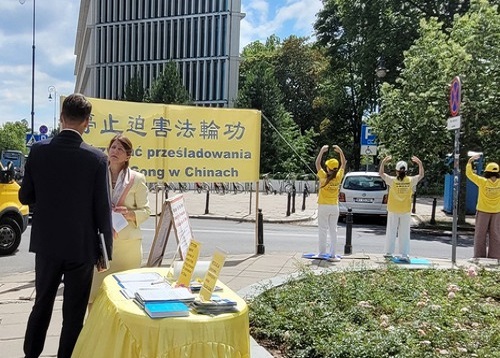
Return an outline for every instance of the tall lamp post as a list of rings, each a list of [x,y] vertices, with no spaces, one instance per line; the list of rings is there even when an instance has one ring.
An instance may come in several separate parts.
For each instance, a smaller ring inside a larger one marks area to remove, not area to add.
[[[381,102],[380,99],[380,85],[382,81],[382,80],[386,75],[388,71],[385,65],[385,61],[383,56],[381,56],[377,58],[377,66],[375,70],[375,73],[377,77],[378,81],[376,89],[377,93],[376,92],[377,98],[377,103],[376,105],[377,113],[380,113]],[[375,165],[376,163],[376,157],[374,157],[373,161]],[[367,171],[368,169],[368,163],[367,165]]]
[[[57,90],[55,86],[49,86],[48,89],[48,97],[49,101],[53,101],[54,105],[53,120],[53,133],[55,133],[56,129],[56,112],[57,94]]]
[[[385,61],[383,57],[382,56],[377,58],[377,67],[375,71],[377,77],[379,81],[380,82],[386,75],[388,71],[386,67],[385,66]],[[377,86],[377,98],[378,102],[380,100],[379,97],[380,96],[379,91],[379,86]]]
[[[35,80],[35,23],[36,18],[35,13],[36,6],[35,8],[35,0],[31,0],[33,1],[32,25],[32,59],[31,92],[31,133],[32,139],[34,136],[34,114],[35,116],[34,107],[34,94],[35,88],[34,90]],[[25,0],[19,0],[19,3],[22,5],[27,1]]]

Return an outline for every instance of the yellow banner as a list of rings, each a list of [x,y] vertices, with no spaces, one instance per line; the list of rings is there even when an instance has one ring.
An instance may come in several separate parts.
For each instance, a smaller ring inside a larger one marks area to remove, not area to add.
[[[116,101],[89,98],[93,107],[91,120],[84,136],[84,141],[105,151],[114,135],[121,133],[127,136],[133,143],[134,151],[131,161],[131,168],[146,175],[148,182],[254,182],[259,180],[261,119],[260,111],[243,109],[210,108],[190,106],[167,105]]]

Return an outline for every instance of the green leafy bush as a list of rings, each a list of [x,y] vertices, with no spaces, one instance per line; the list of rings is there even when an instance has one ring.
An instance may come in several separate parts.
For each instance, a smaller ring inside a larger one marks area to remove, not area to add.
[[[500,357],[500,275],[498,271],[477,270],[409,270],[399,268],[395,265],[388,265],[387,269],[373,270],[352,270],[319,274],[304,270],[298,280],[293,280],[282,286],[267,290],[250,303],[250,327],[252,336],[269,348],[280,351],[283,357],[323,358],[332,357],[346,358],[353,357],[412,357]]]

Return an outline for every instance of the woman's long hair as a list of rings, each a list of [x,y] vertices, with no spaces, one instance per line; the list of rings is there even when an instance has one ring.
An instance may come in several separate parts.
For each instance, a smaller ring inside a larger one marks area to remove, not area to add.
[[[333,169],[332,171],[328,171],[328,167],[326,171],[327,175],[326,180],[323,186],[321,187],[325,187],[331,180],[335,178],[338,172],[338,168]]]

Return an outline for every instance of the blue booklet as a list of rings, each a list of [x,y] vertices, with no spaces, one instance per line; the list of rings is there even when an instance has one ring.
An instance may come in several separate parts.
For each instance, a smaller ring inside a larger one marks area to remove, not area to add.
[[[178,317],[184,317],[189,316],[189,307],[185,303],[178,301],[154,301],[146,302],[142,305],[139,301],[135,300],[138,305],[142,307],[147,314],[152,318]]]

